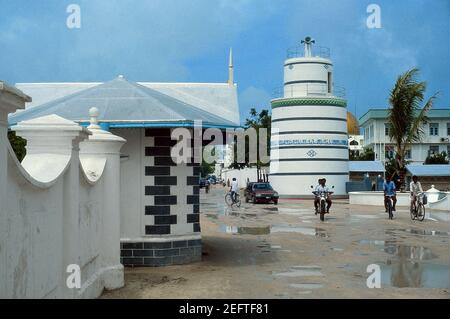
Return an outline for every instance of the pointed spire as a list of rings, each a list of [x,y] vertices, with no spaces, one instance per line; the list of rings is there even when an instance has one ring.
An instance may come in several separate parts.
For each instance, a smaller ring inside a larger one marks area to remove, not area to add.
[[[229,57],[229,73],[228,84],[230,85],[234,85],[234,74],[233,57],[233,53],[232,48],[230,48]]]

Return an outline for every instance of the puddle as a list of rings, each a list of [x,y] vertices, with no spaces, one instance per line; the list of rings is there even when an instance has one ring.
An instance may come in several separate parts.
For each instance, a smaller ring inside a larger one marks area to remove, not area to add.
[[[331,250],[339,252],[341,251],[345,251],[344,250],[343,248],[332,247],[334,248],[331,248]]]
[[[238,226],[220,225],[219,229],[221,232],[233,234],[252,235],[265,235],[273,233],[299,233],[304,235],[315,236],[324,238],[328,238],[329,236],[324,229],[317,228],[303,227],[298,227],[286,226],[282,225],[280,226],[276,225],[271,227],[270,225],[262,226]]]
[[[381,266],[381,281],[382,287],[413,288],[446,288],[450,286],[450,265],[445,265],[426,263],[403,259],[399,259],[391,260],[389,259],[386,264]]]
[[[429,236],[438,236],[449,237],[450,235],[450,233],[448,232],[437,231],[431,230],[411,229],[406,229],[401,231],[416,235]]]
[[[281,277],[296,277],[317,276],[324,276],[324,275],[321,271],[322,268],[317,266],[292,266],[289,271],[285,272],[277,273],[273,273],[274,276]]]
[[[270,234],[270,226],[255,226],[251,227],[251,226],[246,227],[240,226],[233,226],[221,225],[220,227],[220,231],[223,232],[232,234],[253,235],[265,235]]]
[[[438,258],[439,256],[433,253],[431,249],[421,246],[412,246],[400,244],[396,241],[370,240],[365,239],[359,241],[359,244],[368,245],[375,245],[388,254],[396,256],[400,258],[415,260],[428,260]]]
[[[320,237],[327,238],[330,236],[324,231],[326,230],[318,228],[302,227],[282,226],[273,226],[271,230],[272,233],[299,233],[304,235],[315,236]]]
[[[412,234],[413,235],[427,236],[450,237],[450,232],[439,231],[431,230],[415,229],[411,228],[413,229],[390,229],[386,230],[386,234],[395,235],[396,235],[396,232]]]

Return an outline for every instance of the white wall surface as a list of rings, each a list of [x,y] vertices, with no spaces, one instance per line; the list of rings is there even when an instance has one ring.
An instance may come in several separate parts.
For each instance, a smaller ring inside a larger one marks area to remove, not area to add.
[[[124,141],[118,140],[115,136],[102,137],[101,142],[95,139],[99,136],[95,133],[81,145],[81,156],[84,160],[84,166],[80,165],[79,145],[91,133],[74,123],[60,118],[51,117],[36,123],[21,122],[17,128],[17,134],[29,138],[27,148],[28,156],[32,156],[35,168],[30,160],[25,168],[18,162],[14,153],[6,138],[7,121],[0,121],[0,150],[1,160],[0,173],[2,184],[0,191],[1,204],[0,209],[0,298],[94,298],[99,296],[104,288],[113,289],[123,286],[123,267],[120,263],[119,209],[114,200],[119,194],[119,150]],[[66,281],[69,275],[66,271],[69,264],[77,264],[81,269],[81,288],[72,289],[67,288]],[[6,119],[7,114],[23,106],[24,100],[19,96],[14,97],[16,109],[7,108],[3,99],[7,92],[0,90],[0,119]],[[46,165],[44,161],[58,153],[65,156],[54,156],[59,159],[58,165]],[[50,137],[59,137],[55,141]],[[57,141],[58,148],[53,144]],[[96,151],[90,149],[91,145]]]
[[[257,172],[257,168],[245,168],[240,170],[238,169],[224,169],[222,172],[222,177],[223,179],[226,184],[228,179],[231,182],[233,178],[236,178],[238,182],[239,187],[242,188],[246,187],[247,181],[248,178],[250,182],[256,182],[258,181]]]

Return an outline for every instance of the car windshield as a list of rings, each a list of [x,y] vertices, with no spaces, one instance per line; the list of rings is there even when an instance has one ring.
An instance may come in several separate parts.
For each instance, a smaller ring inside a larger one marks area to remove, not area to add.
[[[270,184],[255,184],[254,187],[255,191],[256,189],[259,190],[272,190],[272,188]]]

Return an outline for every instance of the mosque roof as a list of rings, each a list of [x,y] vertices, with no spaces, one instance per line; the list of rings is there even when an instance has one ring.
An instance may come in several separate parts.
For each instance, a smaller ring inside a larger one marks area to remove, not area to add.
[[[73,121],[84,123],[89,122],[89,108],[96,107],[99,111],[99,122],[107,123],[111,128],[142,127],[185,127],[192,126],[194,121],[202,121],[204,127],[212,127],[223,128],[239,126],[239,112],[235,85],[224,84],[135,83],[120,76],[111,81],[102,83],[34,84],[18,84],[17,87],[32,96],[36,93],[37,98],[42,104],[29,106],[26,110],[17,112],[9,117],[9,124],[13,125],[19,122],[47,115],[54,114]]]

